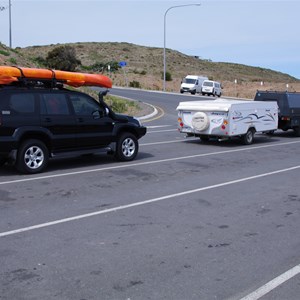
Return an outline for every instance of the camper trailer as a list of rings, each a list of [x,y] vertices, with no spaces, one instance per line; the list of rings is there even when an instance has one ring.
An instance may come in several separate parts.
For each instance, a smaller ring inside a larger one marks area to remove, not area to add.
[[[180,102],[177,108],[178,114],[178,128],[181,133],[184,133],[188,136],[193,136],[200,137],[201,140],[206,141],[212,138],[217,138],[221,140],[235,137],[239,137],[244,144],[252,144],[255,132],[268,133],[274,132],[278,126],[278,106],[276,102],[270,102],[230,100],[220,98],[216,100],[202,101],[196,101]]]

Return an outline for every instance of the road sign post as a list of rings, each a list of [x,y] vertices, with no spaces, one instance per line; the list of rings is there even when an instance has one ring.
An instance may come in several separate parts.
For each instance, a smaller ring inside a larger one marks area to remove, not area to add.
[[[126,87],[128,87],[128,83],[126,74],[125,70],[125,66],[128,64],[124,61],[120,61],[122,62],[119,62],[119,65],[123,70],[125,81]]]

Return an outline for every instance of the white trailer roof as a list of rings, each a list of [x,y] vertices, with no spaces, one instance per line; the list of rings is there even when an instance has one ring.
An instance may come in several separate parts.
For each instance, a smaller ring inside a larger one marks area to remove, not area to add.
[[[253,101],[243,100],[231,100],[220,98],[221,99],[202,101],[192,101],[180,102],[176,110],[182,110],[197,111],[201,110],[202,111],[221,111],[225,112],[229,111],[230,107],[235,104],[248,103],[248,104],[252,102]]]

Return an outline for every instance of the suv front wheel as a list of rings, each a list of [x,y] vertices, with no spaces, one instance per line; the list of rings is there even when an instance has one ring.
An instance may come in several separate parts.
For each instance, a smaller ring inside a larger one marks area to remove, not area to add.
[[[117,142],[116,151],[115,155],[118,160],[123,161],[129,161],[133,160],[136,156],[138,152],[138,143],[137,139],[133,134],[129,133],[123,133],[119,138]]]
[[[38,140],[31,139],[33,140],[28,140],[24,142],[19,148],[17,157],[16,166],[19,171],[23,173],[28,173],[33,174],[41,172],[47,165],[49,160],[49,153],[47,148],[44,143]]]

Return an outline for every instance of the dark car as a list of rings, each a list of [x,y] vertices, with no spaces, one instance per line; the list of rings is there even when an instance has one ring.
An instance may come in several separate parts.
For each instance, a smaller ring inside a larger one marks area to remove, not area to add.
[[[101,150],[114,155],[119,161],[132,161],[136,156],[139,148],[138,140],[146,134],[146,127],[142,126],[136,118],[115,113],[104,103],[102,93],[99,93],[99,101],[84,93],[63,88],[62,86],[46,87],[38,84],[33,85],[7,86],[0,86],[0,165],[8,161],[12,162],[21,173],[38,173],[45,169],[50,158],[56,157],[73,156],[96,153]]]
[[[285,91],[281,92],[277,91],[257,91],[256,95],[254,99],[256,101],[277,101],[279,109],[278,122],[278,128],[286,131],[289,129],[293,129],[296,135],[296,136],[300,136],[300,93],[296,92],[291,92]]]

